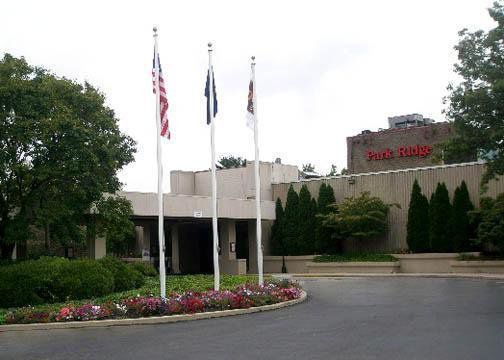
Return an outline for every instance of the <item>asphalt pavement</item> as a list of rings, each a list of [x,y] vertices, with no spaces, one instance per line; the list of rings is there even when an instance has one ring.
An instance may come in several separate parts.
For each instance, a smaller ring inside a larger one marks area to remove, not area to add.
[[[160,325],[32,331],[0,333],[0,359],[263,359],[478,359],[504,359],[504,280],[421,278],[345,278],[341,279],[305,279],[302,284],[309,293],[308,301],[295,306],[268,312],[214,319]]]

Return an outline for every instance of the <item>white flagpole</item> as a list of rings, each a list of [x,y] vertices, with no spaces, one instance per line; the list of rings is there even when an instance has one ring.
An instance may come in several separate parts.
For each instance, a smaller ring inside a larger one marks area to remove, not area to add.
[[[158,179],[158,228],[159,250],[159,263],[160,285],[160,295],[162,298],[166,298],[166,285],[165,262],[165,250],[164,227],[163,202],[163,194],[162,181],[163,177],[162,160],[161,133],[160,104],[160,98],[159,69],[160,67],[158,53],[158,40],[157,27],[153,27],[154,35],[154,51],[155,75],[156,97],[156,127],[157,131],[156,135],[157,143],[157,157]]]
[[[257,100],[256,95],[255,66],[255,56],[252,56],[251,66],[253,86],[253,100],[254,122],[254,133],[255,155],[255,167],[256,209],[256,232],[257,252],[258,274],[258,281],[259,285],[263,285],[263,261],[262,238],[261,213],[260,196],[260,183],[259,160],[258,130]]]
[[[214,290],[219,292],[220,284],[220,278],[218,246],[219,247],[217,212],[217,187],[216,176],[215,143],[214,99],[213,82],[212,51],[212,43],[208,43],[209,65],[209,105],[211,124],[211,157],[212,165],[211,163],[212,179],[212,206],[213,214],[212,218],[213,238],[213,254],[214,276]]]

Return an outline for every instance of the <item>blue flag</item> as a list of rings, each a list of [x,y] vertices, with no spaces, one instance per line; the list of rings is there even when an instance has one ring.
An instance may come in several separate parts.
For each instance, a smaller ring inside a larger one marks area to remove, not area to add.
[[[213,72],[213,68],[212,70],[213,84],[213,117],[210,116],[210,102],[209,81],[210,83],[209,74],[209,70],[207,73],[207,77],[205,89],[205,95],[207,98],[207,124],[211,124],[212,118],[216,116],[218,110],[218,106],[216,94],[215,79]]]

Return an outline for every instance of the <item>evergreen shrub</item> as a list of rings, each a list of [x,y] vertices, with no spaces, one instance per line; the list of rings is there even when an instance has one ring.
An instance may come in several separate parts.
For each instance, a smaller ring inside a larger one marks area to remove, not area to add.
[[[408,212],[407,231],[407,240],[408,246],[411,251],[416,253],[427,252],[430,250],[429,237],[429,202],[426,196],[422,194],[418,181],[415,179],[412,190]]]

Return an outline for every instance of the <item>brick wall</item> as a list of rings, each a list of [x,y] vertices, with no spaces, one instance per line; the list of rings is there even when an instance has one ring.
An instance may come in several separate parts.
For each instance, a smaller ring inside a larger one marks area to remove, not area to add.
[[[429,125],[398,129],[390,129],[382,131],[359,135],[347,138],[347,167],[350,173],[362,173],[429,166],[434,165],[433,156],[433,151],[436,145],[447,140],[452,136],[454,131],[451,123],[444,122]]]

